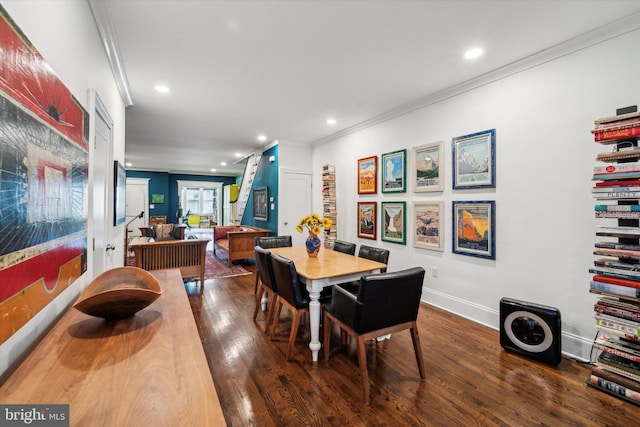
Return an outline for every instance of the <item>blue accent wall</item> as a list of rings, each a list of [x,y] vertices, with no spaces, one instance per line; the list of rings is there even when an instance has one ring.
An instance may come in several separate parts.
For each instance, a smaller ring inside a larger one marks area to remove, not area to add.
[[[178,196],[179,197],[177,180],[219,182],[225,185],[236,183],[236,177],[213,176],[181,174],[173,174],[165,172],[139,171],[127,171],[127,177],[136,178],[149,178],[149,202],[151,205],[151,194],[164,194],[165,199],[165,203],[161,204],[155,203],[153,209],[149,209],[149,215],[166,215],[168,223],[177,223]]]
[[[253,181],[252,188],[267,187],[269,199],[273,198],[273,202],[270,201],[268,207],[268,221],[255,220],[253,217],[253,192],[249,195],[247,207],[244,212],[241,224],[246,225],[251,225],[272,230],[272,235],[277,235],[278,231],[278,203],[279,199],[278,190],[278,171],[279,167],[278,144],[262,153],[262,155]],[[275,160],[272,164],[267,160],[270,156],[274,156]],[[273,203],[274,209],[270,210]]]

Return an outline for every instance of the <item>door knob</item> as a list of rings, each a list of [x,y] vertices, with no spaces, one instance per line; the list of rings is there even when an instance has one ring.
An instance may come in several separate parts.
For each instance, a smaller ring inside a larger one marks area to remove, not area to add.
[[[106,247],[106,251],[113,250],[117,249],[116,248],[115,245],[109,244],[107,244]]]

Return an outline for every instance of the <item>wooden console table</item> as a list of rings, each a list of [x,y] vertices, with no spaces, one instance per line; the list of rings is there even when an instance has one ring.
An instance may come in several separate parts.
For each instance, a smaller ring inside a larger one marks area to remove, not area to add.
[[[130,318],[110,322],[87,315],[73,308],[69,309],[25,360],[0,388],[0,404],[69,404],[70,426],[221,426],[226,425],[204,352],[179,270],[164,270],[151,272],[159,280],[163,293],[156,301]]]

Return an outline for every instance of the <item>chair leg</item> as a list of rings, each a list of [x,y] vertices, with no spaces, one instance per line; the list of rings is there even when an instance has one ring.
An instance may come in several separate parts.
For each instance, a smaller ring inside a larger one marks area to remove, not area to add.
[[[410,329],[415,353],[421,380],[424,381],[426,380],[426,376],[420,343],[418,331],[416,322],[413,322],[413,326]]]
[[[327,361],[329,360],[330,352],[329,344],[330,344],[331,325],[331,321],[327,312],[324,310],[323,317],[323,324],[324,322],[323,329],[324,327],[323,334],[324,332],[323,338],[324,360]]]
[[[280,300],[280,297],[277,297],[277,299],[275,303],[276,305],[274,316],[272,321],[271,332],[269,335],[271,336],[271,340],[273,340],[277,326],[279,322],[280,315],[283,304]]]
[[[266,335],[270,335],[270,332],[268,328],[273,320],[273,316],[275,305],[276,299],[277,299],[276,295],[272,292],[269,292],[268,306],[268,310],[266,316],[265,331],[264,331]],[[260,300],[259,303],[261,304]]]
[[[287,354],[287,360],[288,362],[291,358],[295,344],[295,342],[300,323],[302,312],[297,309],[294,313],[289,340]]]
[[[256,270],[255,276],[254,293],[255,294],[257,293],[259,284],[259,275],[257,271]]]
[[[261,286],[259,290],[257,295],[253,318],[254,322],[256,320],[259,309],[261,306],[261,300],[264,293],[264,287]]]
[[[365,346],[365,341],[362,335],[358,335],[356,340],[357,342],[357,351],[359,367],[360,372],[363,382],[363,395],[366,406],[370,404],[370,390],[367,367],[366,351]]]

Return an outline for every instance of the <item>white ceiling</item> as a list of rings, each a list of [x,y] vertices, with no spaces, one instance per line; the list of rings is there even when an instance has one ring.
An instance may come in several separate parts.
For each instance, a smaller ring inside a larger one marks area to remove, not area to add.
[[[579,0],[413,1],[320,1],[90,0],[98,23],[112,32],[119,47],[120,59],[129,84],[133,103],[126,111],[126,161],[131,163],[130,169],[206,174],[215,166],[218,174],[237,174],[243,167],[234,164],[234,153],[248,154],[275,140],[297,144],[314,144],[356,129],[392,111],[400,111],[446,89],[545,52],[560,44],[565,45],[593,30],[640,11],[640,0]],[[484,56],[472,62],[462,59],[464,50],[478,46],[485,49]],[[154,86],[160,82],[171,87],[170,94],[155,93]],[[327,117],[336,117],[336,126],[326,125]],[[258,134],[266,134],[268,142],[257,142]]]

